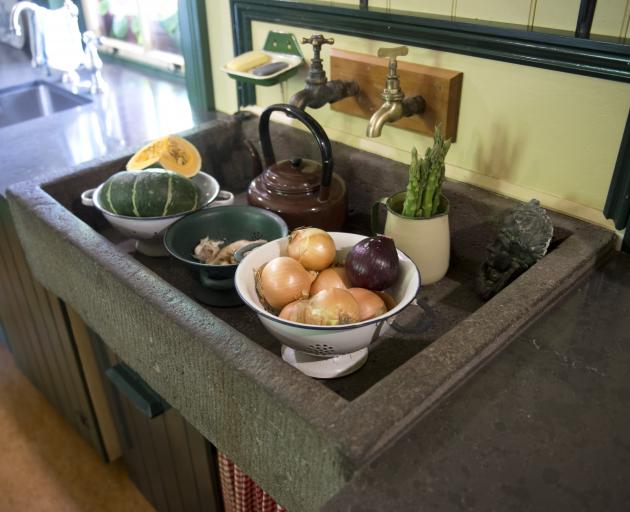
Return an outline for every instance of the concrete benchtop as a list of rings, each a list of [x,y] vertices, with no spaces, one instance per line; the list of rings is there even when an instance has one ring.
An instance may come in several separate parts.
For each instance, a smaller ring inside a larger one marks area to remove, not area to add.
[[[465,385],[424,418],[419,420],[390,447],[364,468],[323,510],[327,512],[434,511],[528,511],[583,512],[624,511],[630,508],[630,377],[630,255],[616,253],[602,266],[594,270]]]
[[[92,102],[48,116],[0,128],[0,196],[4,196],[6,188],[15,183],[43,176],[52,170],[63,168],[70,169],[81,163],[98,158],[105,158],[158,137],[188,129],[195,125],[195,120],[215,118],[216,114],[192,112],[189,103],[184,82],[153,77],[150,72],[141,72],[126,65],[105,63],[102,72],[109,87],[106,93],[96,95],[82,94]],[[39,80],[61,82],[60,72],[48,77],[42,68],[31,68],[29,57],[23,52],[0,42],[0,89]]]
[[[56,294],[71,304],[104,341],[197,429],[238,464],[289,510],[315,511],[397,442],[407,431],[511,341],[593,267],[611,249],[612,233],[560,215],[552,215],[557,237],[550,254],[485,305],[477,302],[470,292],[470,277],[494,231],[494,223],[515,202],[463,184],[448,183],[445,190],[452,202],[451,222],[454,256],[451,272],[443,283],[424,292],[443,319],[430,339],[389,339],[378,343],[367,365],[353,376],[329,382],[314,381],[285,364],[278,356],[279,346],[262,328],[248,308],[225,310],[204,307],[192,300],[194,277],[174,261],[143,258],[123,251],[100,217],[78,205],[79,192],[95,186],[122,167],[131,152],[121,157],[92,162],[77,169],[63,168],[45,177],[13,186],[8,192],[11,211],[35,276]],[[350,192],[350,230],[365,231],[368,210],[374,200],[404,188],[406,166],[334,143],[336,170],[346,179]],[[206,124],[188,136],[200,150],[210,173],[226,188],[240,193],[251,178],[251,159],[242,139],[256,139],[256,120],[229,118]],[[313,144],[304,133],[282,126],[273,126],[273,139],[281,158],[290,150],[303,157],[313,154]]]

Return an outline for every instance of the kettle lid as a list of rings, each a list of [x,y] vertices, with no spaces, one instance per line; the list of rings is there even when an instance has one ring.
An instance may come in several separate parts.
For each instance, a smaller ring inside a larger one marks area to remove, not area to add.
[[[311,193],[320,188],[322,173],[322,168],[319,163],[308,159],[296,158],[289,160],[284,160],[273,164],[264,172],[262,177],[266,187],[273,192],[284,194],[306,194]]]

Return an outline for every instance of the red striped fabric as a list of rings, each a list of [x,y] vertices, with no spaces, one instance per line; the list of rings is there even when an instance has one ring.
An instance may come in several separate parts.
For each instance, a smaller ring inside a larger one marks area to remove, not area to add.
[[[235,464],[228,459],[223,453],[218,452],[219,468],[219,473],[225,512],[286,512],[286,509],[278,505],[273,498],[266,493],[263,489],[250,478]]]

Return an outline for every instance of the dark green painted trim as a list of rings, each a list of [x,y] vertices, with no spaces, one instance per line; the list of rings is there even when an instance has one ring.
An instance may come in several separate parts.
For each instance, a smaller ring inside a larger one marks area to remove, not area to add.
[[[230,0],[232,15],[232,28],[234,55],[236,56],[253,49],[252,44],[252,33],[251,22],[254,18],[246,15],[247,7],[238,2]],[[256,104],[255,90],[255,86],[241,81],[236,81],[238,104],[239,106]]]
[[[626,233],[624,239],[624,244],[625,250],[630,249],[630,137],[630,111],[629,111],[616,162],[614,171],[604,209],[604,214],[606,218],[614,220],[616,229],[626,229]]]
[[[575,37],[582,38],[589,38],[594,16],[596,4],[597,0],[581,0],[577,20],[575,33]]]
[[[575,38],[573,33],[562,35],[538,32],[532,32],[503,25],[499,26],[451,20],[443,17],[414,16],[400,12],[388,12],[380,9],[343,6],[306,1],[298,3],[284,0],[231,0],[234,49],[236,55],[252,49],[251,24],[253,20],[285,24],[339,33],[491,59],[625,82],[630,82],[630,46],[614,43]],[[255,103],[254,87],[246,84],[238,84],[239,105]]]
[[[170,71],[137,61],[117,56],[116,54],[102,51],[100,51],[99,54],[103,62],[119,65],[133,70],[140,71],[145,74],[158,78],[174,81],[182,83],[185,81],[185,75],[181,72]]]
[[[186,82],[189,99],[193,111],[209,111],[214,110],[214,97],[211,68],[211,61],[205,0],[179,0],[178,7],[182,52],[186,65]]]
[[[105,370],[105,373],[108,378],[122,395],[129,399],[132,404],[149,419],[154,418],[160,415],[171,407],[136,373],[123,363],[119,363]]]
[[[73,1],[78,8],[79,12],[78,22],[81,33],[85,32],[87,29],[84,12],[82,2],[79,0],[73,0]]]

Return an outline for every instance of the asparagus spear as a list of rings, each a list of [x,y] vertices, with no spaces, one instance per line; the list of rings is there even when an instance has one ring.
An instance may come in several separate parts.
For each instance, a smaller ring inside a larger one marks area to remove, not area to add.
[[[421,184],[419,198],[419,203],[418,208],[416,212],[416,217],[422,216],[422,203],[423,193],[426,189],[429,177],[430,171],[430,166],[431,148],[427,148],[425,152],[425,157],[421,160],[420,164],[421,170]]]
[[[433,147],[427,148],[424,158],[418,159],[416,147],[412,148],[412,158],[409,173],[409,180],[402,212],[402,216],[413,217],[430,217],[436,214],[440,206],[441,190],[445,175],[444,159],[450,147],[451,140],[444,141],[438,125],[435,129]]]
[[[431,217],[433,210],[434,198],[436,191],[439,193],[438,185],[439,177],[439,165],[436,165],[435,158],[435,151],[431,150],[427,158],[427,165],[428,171],[426,185],[424,188],[422,196],[422,210],[421,217]]]
[[[445,176],[445,170],[444,159],[450,147],[451,142],[450,139],[444,142],[439,126],[436,125],[434,135],[434,145],[432,151],[432,157],[431,166],[436,177],[437,181],[436,186],[433,193],[430,216],[435,215],[439,209],[441,201],[441,192],[442,186]]]
[[[406,191],[405,199],[402,211],[402,216],[415,217],[418,209],[421,194],[420,181],[420,166],[418,160],[417,150],[413,146],[411,154],[411,161],[409,169],[409,179]]]
[[[441,166],[441,173],[439,187],[440,195],[441,193],[442,185],[445,179],[445,158],[450,148],[451,144],[451,139],[447,139],[449,140],[443,141],[441,153],[441,160],[440,158]],[[439,130],[439,126],[437,129]],[[439,200],[438,205],[439,207]]]
[[[445,177],[445,169],[444,160],[445,156],[449,150],[451,141],[448,139],[440,150],[440,174],[434,197],[433,208],[432,216],[436,214],[439,208],[440,204],[442,184],[443,184]]]

